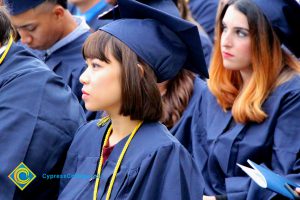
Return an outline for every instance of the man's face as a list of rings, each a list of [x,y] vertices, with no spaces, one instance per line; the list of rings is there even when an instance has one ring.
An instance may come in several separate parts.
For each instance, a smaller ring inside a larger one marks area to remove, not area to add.
[[[29,10],[25,12],[11,17],[13,25],[15,26],[17,30],[20,35],[22,43],[33,49],[44,50],[48,49],[55,44],[59,37],[59,31],[57,31],[58,25],[57,18],[52,10],[45,10],[44,7],[39,6]]]

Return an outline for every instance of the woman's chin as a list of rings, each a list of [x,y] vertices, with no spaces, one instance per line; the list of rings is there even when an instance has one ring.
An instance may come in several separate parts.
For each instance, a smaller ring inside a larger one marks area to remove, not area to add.
[[[102,109],[97,108],[93,106],[91,106],[87,104],[85,104],[85,109],[92,112],[100,111]]]

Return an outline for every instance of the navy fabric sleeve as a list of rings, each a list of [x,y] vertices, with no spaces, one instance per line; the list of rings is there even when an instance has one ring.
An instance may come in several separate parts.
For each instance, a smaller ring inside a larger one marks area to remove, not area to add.
[[[77,131],[75,134],[74,139],[69,149],[68,150],[66,160],[65,160],[62,172],[63,175],[75,175],[76,173],[78,161],[78,158],[77,145],[73,143],[77,141],[75,136],[76,136],[81,133],[82,136],[81,127],[85,125],[82,125]],[[72,177],[68,177],[66,178],[60,179],[60,194],[65,187],[68,183]]]
[[[33,68],[23,73],[19,71],[7,77],[1,76],[0,116],[1,120],[0,129],[0,163],[2,163],[0,169],[0,180],[1,184],[0,193],[0,199],[17,199],[21,198],[26,199],[53,199],[57,198],[58,192],[58,181],[47,181],[42,178],[42,174],[60,174],[66,154],[75,132],[79,125],[85,121],[83,111],[76,98],[71,92],[70,88],[64,84],[62,80],[51,72],[47,70],[35,69]],[[8,174],[23,161],[36,175],[36,179],[23,191],[19,190],[12,181],[8,180]]]

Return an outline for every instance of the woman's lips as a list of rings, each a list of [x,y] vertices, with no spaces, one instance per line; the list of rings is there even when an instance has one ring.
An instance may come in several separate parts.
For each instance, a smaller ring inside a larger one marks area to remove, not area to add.
[[[222,52],[223,58],[230,58],[235,56],[227,52]]]

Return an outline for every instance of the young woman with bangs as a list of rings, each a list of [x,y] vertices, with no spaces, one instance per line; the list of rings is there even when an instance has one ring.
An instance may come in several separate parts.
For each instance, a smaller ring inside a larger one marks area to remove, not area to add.
[[[205,181],[205,194],[204,199],[285,199],[271,191],[261,188],[254,182],[238,167],[237,163],[247,166],[247,158],[272,170],[296,182],[300,181],[299,169],[300,165],[299,143],[300,137],[300,65],[295,56],[299,56],[299,46],[292,46],[293,42],[297,44],[297,40],[291,41],[296,33],[292,32],[292,27],[283,27],[275,23],[276,20],[293,20],[282,14],[284,10],[299,10],[298,5],[293,1],[276,1],[276,13],[270,10],[270,1],[254,0],[230,0],[224,7],[217,19],[215,48],[210,67],[210,78],[208,82],[208,90],[204,93],[207,97],[201,106],[202,120],[207,142],[206,148],[208,157],[206,162],[202,167],[202,171]],[[287,53],[280,45],[285,45],[294,55]],[[289,37],[280,33],[283,29],[289,31]],[[282,23],[286,25],[294,23]]]
[[[64,166],[63,173],[72,175],[71,179],[62,179],[61,184],[61,191],[59,199],[141,199],[145,200],[160,199],[201,199],[203,191],[201,184],[201,176],[191,155],[187,151],[159,120],[162,116],[162,104],[160,92],[156,83],[171,79],[182,69],[186,60],[191,58],[184,50],[190,48],[174,33],[178,26],[190,27],[197,31],[195,26],[185,21],[133,0],[119,0],[118,9],[113,12],[120,12],[121,18],[102,27],[87,39],[83,47],[83,54],[88,66],[80,78],[85,106],[90,111],[104,110],[109,117],[87,123],[79,128],[68,152],[67,158]],[[187,39],[194,36],[199,39],[199,33],[187,31],[188,35]],[[173,2],[168,9],[177,9]],[[138,9],[140,12],[131,12]]]
[[[171,136],[167,128],[158,122],[162,115],[162,104],[160,94],[156,84],[156,78],[152,69],[130,49],[124,44],[109,34],[103,31],[97,31],[88,38],[83,48],[83,54],[87,61],[88,69],[79,77],[83,85],[83,99],[88,110],[95,111],[103,110],[107,113],[108,117],[93,121],[81,127],[78,131],[69,151],[63,174],[76,174],[71,180],[66,179],[62,181],[63,190],[59,199],[111,199],[119,198],[132,199],[153,199],[158,198],[171,199],[175,196],[179,195],[178,199],[193,198],[197,196],[201,196],[201,192],[196,190],[192,191],[191,188],[199,188],[200,179],[192,181],[198,184],[192,186],[188,177],[184,178],[187,172],[192,174],[196,177],[199,175],[195,165],[189,154],[179,142]],[[183,191],[170,192],[175,188],[180,187]],[[90,177],[75,178],[77,174]],[[187,170],[179,169],[184,165]],[[182,176],[181,177],[171,176],[171,174]],[[163,180],[159,179],[164,176]]]

